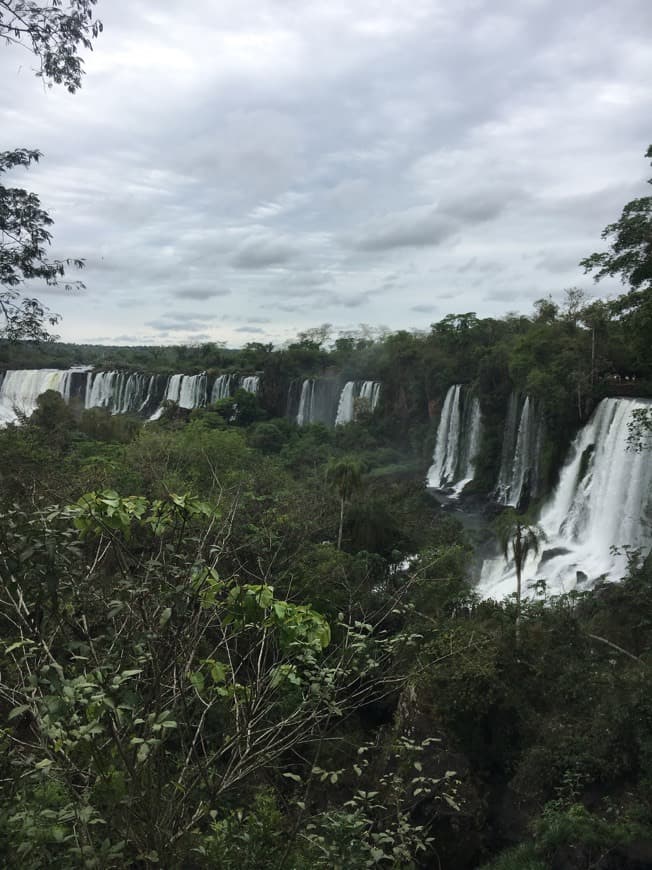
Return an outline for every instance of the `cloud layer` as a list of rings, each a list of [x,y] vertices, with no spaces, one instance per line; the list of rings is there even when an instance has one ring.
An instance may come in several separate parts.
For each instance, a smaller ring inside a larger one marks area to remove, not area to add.
[[[644,194],[652,107],[651,4],[646,0],[566,0],[411,0],[355,0],[233,0],[178,3],[171,0],[99,0],[105,31],[88,60],[84,88],[76,95],[45,87],[32,76],[33,58],[20,48],[0,47],[2,147],[39,147],[45,156],[38,168],[14,173],[11,180],[36,190],[55,220],[55,255],[85,257],[87,293],[74,299],[38,290],[64,317],[60,332],[68,340],[203,341],[285,340],[300,329],[329,320],[345,329],[358,322],[420,328],[452,311],[474,310],[483,315],[530,310],[533,299],[572,285],[592,286],[576,263],[600,245],[599,233],[630,197]]]

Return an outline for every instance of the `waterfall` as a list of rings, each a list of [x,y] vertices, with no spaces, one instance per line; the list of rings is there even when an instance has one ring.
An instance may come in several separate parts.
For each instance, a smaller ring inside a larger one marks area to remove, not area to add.
[[[496,501],[501,504],[506,504],[510,489],[514,455],[514,450],[516,442],[518,427],[519,394],[513,390],[510,395],[503,436],[500,471],[496,488]]]
[[[207,398],[207,381],[206,372],[198,375],[192,375],[175,374],[169,377],[163,400],[177,403],[183,409],[193,409],[205,405]],[[163,404],[151,415],[150,420],[156,420],[160,418],[164,409]]]
[[[344,386],[341,393],[337,409],[335,421],[335,425],[342,425],[353,421],[354,417],[354,409],[355,391],[356,385],[354,381],[349,381]]]
[[[29,415],[35,410],[38,396],[49,389],[58,391],[68,403],[72,397],[80,398],[85,409],[106,408],[113,414],[127,413],[149,415],[151,419],[158,419],[162,413],[162,401],[174,401],[182,408],[190,409],[204,406],[208,400],[208,388],[206,372],[196,375],[173,374],[169,377],[114,370],[93,372],[89,367],[76,367],[68,370],[45,369],[8,371],[0,376],[0,425],[17,421],[18,413]],[[211,402],[231,395],[233,376],[222,375],[216,379],[211,392]],[[240,379],[241,387],[255,393],[259,387],[259,376],[248,376]]]
[[[437,432],[433,461],[427,476],[427,486],[437,489],[452,489],[456,495],[473,479],[476,459],[480,444],[482,429],[481,413],[479,400],[475,396],[463,394],[462,385],[457,384],[450,387],[446,395]]]
[[[543,437],[543,420],[537,412],[533,401],[530,396],[525,396],[519,416],[518,410],[519,402],[519,395],[513,392],[510,397],[504,433],[500,472],[495,492],[495,501],[506,506],[518,507],[526,496],[532,497],[537,493],[539,470],[539,458]]]
[[[95,407],[107,408],[114,414],[132,413],[136,414],[145,412],[154,399],[154,391],[156,383],[156,375],[148,376],[142,373],[131,373],[115,371],[89,373],[86,382],[84,408],[89,409]]]
[[[645,556],[652,544],[652,463],[645,451],[628,450],[627,439],[633,410],[652,407],[652,401],[640,399],[609,398],[601,401],[590,420],[575,438],[554,493],[541,511],[537,522],[547,537],[539,557],[530,557],[523,573],[523,589],[526,594],[529,581],[545,579],[548,592],[557,594],[570,591],[576,587],[589,588],[600,578],[619,580],[626,571],[627,558],[623,548],[641,549]],[[500,559],[491,559],[483,564],[479,590],[485,597],[504,597],[515,590],[515,569]]]
[[[300,384],[296,381],[291,384],[288,399],[288,416],[301,426],[318,423],[333,427],[336,419],[342,392],[339,388],[337,378],[322,377],[305,379]]]
[[[439,489],[446,487],[453,482],[451,478],[456,468],[459,443],[460,417],[460,400],[461,385],[452,385],[446,395],[437,432],[433,462],[428,473],[428,486]]]
[[[461,493],[465,486],[474,479],[475,469],[475,460],[480,446],[482,427],[480,404],[478,397],[474,396],[466,404],[463,423],[463,432],[465,436],[462,440],[462,449],[458,465],[462,478],[455,483],[454,490],[456,494]]]
[[[335,425],[340,425],[352,422],[355,418],[355,400],[358,398],[365,399],[368,403],[369,409],[372,413],[376,408],[379,400],[382,383],[375,381],[368,380],[363,382],[347,381],[341,391],[335,418]]]
[[[312,409],[315,385],[313,379],[307,379],[303,381],[299,403],[299,406],[296,418],[297,425],[302,426],[312,422]]]
[[[213,403],[224,399],[230,397],[231,393],[231,384],[232,376],[227,374],[217,377],[213,385],[211,393],[211,403]]]
[[[370,409],[373,412],[376,408],[379,400],[381,387],[380,382],[374,381],[364,381],[360,390],[360,398],[366,399],[369,403]]]
[[[251,393],[255,394],[259,391],[260,381],[260,377],[256,375],[252,376],[244,376],[240,378],[239,387]]]
[[[78,369],[61,370],[43,369],[34,370],[8,370],[5,375],[0,385],[0,426],[17,421],[19,415],[30,416],[36,408],[38,397],[48,390],[53,390],[59,393],[65,401],[69,401],[72,376]]]

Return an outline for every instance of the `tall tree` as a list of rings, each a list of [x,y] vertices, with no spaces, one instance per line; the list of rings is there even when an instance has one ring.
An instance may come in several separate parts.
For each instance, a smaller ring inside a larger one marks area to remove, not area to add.
[[[529,524],[527,518],[512,510],[508,510],[499,517],[498,530],[501,547],[505,559],[514,563],[517,583],[516,588],[516,604],[515,637],[516,648],[520,647],[521,630],[522,592],[522,575],[528,556],[537,554],[543,537],[543,531],[537,525]]]
[[[357,459],[350,457],[343,458],[331,461],[327,467],[326,472],[327,481],[333,485],[340,497],[340,511],[338,535],[337,548],[341,550],[345,504],[361,486],[363,469],[361,464]]]

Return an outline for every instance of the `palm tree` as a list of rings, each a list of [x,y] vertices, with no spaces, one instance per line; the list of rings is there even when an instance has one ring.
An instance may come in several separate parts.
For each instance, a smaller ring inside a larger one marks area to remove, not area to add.
[[[351,496],[361,487],[363,468],[359,460],[352,457],[342,457],[344,458],[331,460],[326,469],[326,480],[335,487],[340,499],[340,512],[337,549],[341,549],[345,503],[350,500]]]
[[[506,560],[514,562],[517,580],[516,597],[515,641],[517,649],[520,645],[521,610],[522,590],[522,573],[529,554],[536,555],[539,551],[541,541],[545,539],[543,531],[538,525],[529,523],[528,517],[518,514],[515,510],[511,509],[501,515],[498,522],[498,532],[502,551]]]

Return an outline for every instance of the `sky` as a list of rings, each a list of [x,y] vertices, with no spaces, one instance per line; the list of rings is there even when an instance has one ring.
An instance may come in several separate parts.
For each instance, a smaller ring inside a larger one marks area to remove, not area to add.
[[[0,148],[37,147],[44,155],[38,167],[12,172],[4,181],[34,190],[55,221],[53,256],[85,258],[84,291],[74,294],[37,287],[38,296],[63,318],[56,330],[66,341],[127,344],[286,342],[302,330],[327,322],[343,333],[364,324],[391,329],[424,329],[447,314],[475,311],[480,317],[532,312],[533,301],[576,285],[599,297],[621,292],[617,283],[595,285],[577,263],[603,246],[599,234],[632,197],[648,195],[649,162],[643,156],[652,139],[652,3],[648,0],[224,0],[99,0],[96,10],[105,30],[86,59],[83,87],[74,96],[33,76],[36,61],[24,48],[0,46]]]

